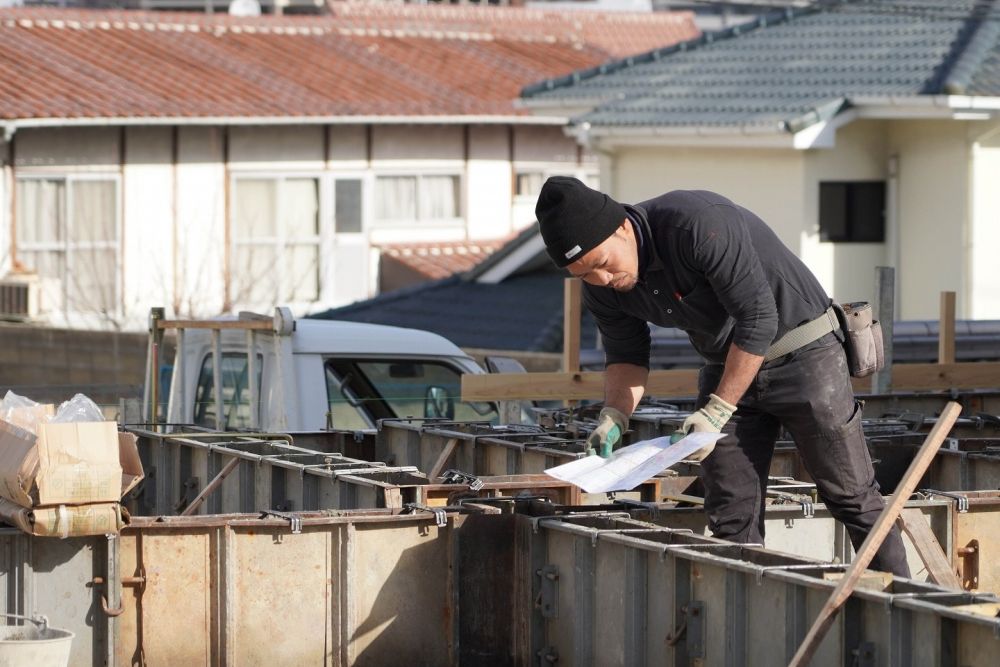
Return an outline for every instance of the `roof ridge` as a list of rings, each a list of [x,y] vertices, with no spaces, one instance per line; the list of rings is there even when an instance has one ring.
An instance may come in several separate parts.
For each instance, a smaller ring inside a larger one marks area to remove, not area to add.
[[[722,40],[734,38],[752,31],[790,22],[793,19],[823,11],[831,3],[827,1],[801,8],[789,7],[765,13],[753,21],[717,31],[703,32],[699,37],[631,56],[612,60],[595,67],[577,71],[565,76],[549,79],[524,87],[521,91],[521,97],[529,97],[535,94],[572,85],[584,80],[644,63],[657,61],[664,57],[680,52],[684,52]],[[833,0],[837,5],[843,0]]]
[[[983,9],[974,12],[969,21],[975,24],[970,26],[971,34],[964,48],[954,59],[952,66],[945,76],[941,88],[944,93],[958,95],[964,94],[976,72],[990,54],[1000,43],[1000,0],[988,0],[989,5],[977,5]]]

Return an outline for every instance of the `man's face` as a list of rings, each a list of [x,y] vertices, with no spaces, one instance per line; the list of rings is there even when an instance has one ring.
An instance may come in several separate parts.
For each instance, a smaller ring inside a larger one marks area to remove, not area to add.
[[[572,275],[592,285],[611,288],[621,292],[627,292],[634,288],[638,280],[638,252],[634,230],[631,223],[626,219],[614,233],[599,245],[571,264],[567,268]]]

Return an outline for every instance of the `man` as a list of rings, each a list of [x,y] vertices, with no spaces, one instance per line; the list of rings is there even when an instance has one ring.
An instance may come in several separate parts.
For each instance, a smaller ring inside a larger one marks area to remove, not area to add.
[[[552,177],[544,184],[535,209],[541,233],[552,261],[584,281],[583,301],[597,322],[606,353],[605,404],[588,445],[608,455],[627,427],[628,418],[642,397],[648,377],[650,341],[648,323],[683,329],[706,362],[699,374],[699,408],[683,422],[682,431],[720,432],[731,420],[733,432],[695,455],[702,463],[706,510],[713,535],[733,542],[763,542],[765,490],[774,444],[783,425],[793,437],[805,464],[830,512],[846,526],[855,549],[859,548],[884,507],[861,427],[861,413],[853,395],[840,329],[829,297],[808,269],[758,216],[719,195],[705,191],[673,191],[634,206],[626,206],[570,177]],[[900,530],[894,527],[870,567],[909,577]]]

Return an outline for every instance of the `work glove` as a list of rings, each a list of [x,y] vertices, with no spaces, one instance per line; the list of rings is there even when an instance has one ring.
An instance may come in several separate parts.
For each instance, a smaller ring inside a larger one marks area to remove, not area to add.
[[[586,455],[596,454],[604,458],[608,458],[616,444],[620,441],[623,434],[627,429],[628,423],[628,417],[620,411],[611,407],[604,407],[599,414],[597,427],[588,437],[586,443]]]
[[[680,429],[671,435],[671,444],[675,443],[688,434],[694,432],[708,432],[719,433],[735,412],[737,407],[725,401],[714,393],[709,395],[709,401],[705,406],[691,414],[683,423]],[[703,461],[715,448],[714,442],[688,456],[688,460]]]

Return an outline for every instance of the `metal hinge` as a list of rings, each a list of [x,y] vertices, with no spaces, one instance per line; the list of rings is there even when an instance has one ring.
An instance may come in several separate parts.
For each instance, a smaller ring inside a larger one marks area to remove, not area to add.
[[[547,565],[537,570],[535,574],[540,578],[539,593],[535,601],[535,608],[539,609],[543,618],[558,618],[558,585],[559,577],[557,565]]]

